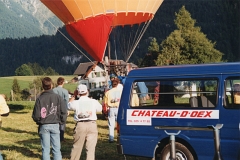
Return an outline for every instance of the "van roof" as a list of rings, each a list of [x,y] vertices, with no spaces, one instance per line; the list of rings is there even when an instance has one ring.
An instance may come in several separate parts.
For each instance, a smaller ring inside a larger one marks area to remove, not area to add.
[[[172,65],[164,66],[148,67],[135,69],[130,71],[127,77],[151,77],[165,75],[163,76],[183,75],[193,75],[212,74],[217,74],[236,73],[240,73],[240,62],[233,62],[231,63],[220,63],[202,64],[198,64],[178,65]]]

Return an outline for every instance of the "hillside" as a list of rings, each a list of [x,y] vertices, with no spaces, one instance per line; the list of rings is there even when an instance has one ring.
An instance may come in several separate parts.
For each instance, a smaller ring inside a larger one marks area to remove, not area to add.
[[[202,0],[165,0],[157,12],[150,25],[132,56],[130,62],[137,64],[139,59],[143,58],[146,55],[151,37],[155,37],[159,44],[176,28],[174,24],[175,14],[184,5],[191,15],[196,21],[197,26],[201,27],[201,31],[205,34],[208,39],[216,43],[216,48],[224,54],[223,59],[230,62],[235,61],[240,61],[240,50],[239,46],[240,38],[240,28],[239,24],[240,14],[240,0],[208,0],[210,1]],[[86,58],[70,43],[58,32],[53,35],[44,35],[27,38],[20,38],[18,39],[8,38],[0,40],[0,56],[1,60],[0,67],[0,76],[14,76],[16,68],[25,63],[33,63],[35,62],[39,64],[43,67],[51,67],[60,74],[67,75],[71,75],[74,71],[80,62],[88,62],[90,61]],[[64,27],[59,29],[71,40],[72,40],[68,35]],[[120,60],[122,53],[117,51],[117,56]],[[10,28],[3,26],[0,30],[5,27],[5,31],[9,32]],[[33,2],[37,0],[26,0],[27,2]],[[75,45],[83,51],[80,46],[75,43]],[[6,17],[8,12],[1,9],[0,11],[6,12]],[[2,25],[6,21],[1,21],[0,25]],[[115,55],[113,54],[111,58],[115,59]],[[19,0],[13,0],[20,2],[26,2]],[[34,28],[33,25],[29,31]],[[19,26],[15,26],[16,30]]]
[[[54,35],[56,32],[56,28],[49,23],[48,20],[52,23],[57,27],[59,27],[63,26],[62,22],[55,16],[38,0],[0,0],[0,39],[11,38],[17,39],[26,37],[27,38],[43,35]]]

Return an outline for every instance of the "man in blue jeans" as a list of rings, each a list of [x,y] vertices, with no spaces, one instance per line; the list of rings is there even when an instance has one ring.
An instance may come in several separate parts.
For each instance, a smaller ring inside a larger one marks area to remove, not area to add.
[[[52,148],[53,156],[54,160],[62,160],[60,139],[60,135],[59,124],[62,124],[66,122],[67,114],[66,104],[63,99],[60,95],[54,93],[52,89],[53,85],[51,78],[47,77],[45,77],[42,81],[42,86],[44,90],[41,94],[37,99],[35,103],[32,115],[33,120],[39,125],[38,130],[39,135],[41,140],[42,152],[42,160],[50,160],[50,146],[52,146]]]

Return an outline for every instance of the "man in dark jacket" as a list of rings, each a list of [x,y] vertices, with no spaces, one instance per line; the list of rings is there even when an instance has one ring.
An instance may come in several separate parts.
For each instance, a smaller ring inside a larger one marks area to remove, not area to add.
[[[67,117],[67,113],[66,104],[61,96],[58,95],[53,92],[52,88],[53,84],[51,78],[47,77],[45,77],[42,81],[42,86],[44,90],[41,94],[37,99],[35,103],[32,115],[33,120],[39,125],[39,126],[38,130],[41,141],[42,149],[42,159],[45,160],[50,160],[50,146],[52,146],[54,160],[60,160],[62,159],[61,150],[59,124],[65,123]]]

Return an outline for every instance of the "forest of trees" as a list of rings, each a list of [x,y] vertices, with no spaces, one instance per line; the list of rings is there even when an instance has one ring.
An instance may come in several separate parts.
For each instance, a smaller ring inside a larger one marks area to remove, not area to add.
[[[157,12],[155,16],[131,58],[129,62],[132,62],[140,66],[146,66],[141,64],[147,54],[148,55],[150,43],[154,38],[157,43],[160,44],[160,48],[165,46],[168,38],[179,29],[174,20],[176,20],[176,14],[184,5],[186,10],[190,13],[192,18],[197,21],[195,25],[202,33],[209,41],[213,42],[214,48],[222,54],[222,61],[232,62],[235,61],[240,61],[239,35],[240,31],[239,23],[240,15],[240,4],[239,0],[165,0]],[[66,56],[81,55],[77,49],[70,43],[58,32],[55,36],[44,36],[19,39],[13,39],[9,38],[0,40],[0,57],[1,61],[0,66],[0,76],[14,76],[17,68],[24,64],[31,63],[38,63],[41,67],[46,68],[50,67],[59,74],[72,75],[79,63],[71,64],[63,60],[62,57]],[[88,62],[89,60],[83,56],[80,62]],[[60,30],[71,39],[66,32],[64,27],[60,29]],[[118,58],[121,57],[121,53],[119,53]],[[74,44],[82,50],[76,43]],[[115,58],[113,55],[111,58]]]
[[[29,64],[24,64],[19,67],[15,70],[15,75],[18,76],[26,76],[43,75],[59,75],[55,70],[50,67],[49,67],[46,69],[42,67],[37,63],[27,63]]]

